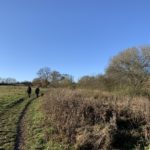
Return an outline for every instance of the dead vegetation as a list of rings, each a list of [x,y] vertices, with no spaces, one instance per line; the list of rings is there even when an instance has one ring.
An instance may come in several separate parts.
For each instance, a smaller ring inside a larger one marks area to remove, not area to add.
[[[66,147],[73,146],[74,149],[79,150],[87,150],[110,149],[132,149],[134,148],[139,149],[143,149],[150,144],[150,103],[149,99],[142,97],[133,97],[123,96],[125,97],[117,96],[113,96],[112,94],[104,93],[97,91],[80,90],[58,89],[52,89],[44,96],[43,103],[43,110],[46,116],[45,121],[46,126],[47,124],[47,129],[45,132],[45,136],[47,140],[54,140],[58,142],[63,143]]]

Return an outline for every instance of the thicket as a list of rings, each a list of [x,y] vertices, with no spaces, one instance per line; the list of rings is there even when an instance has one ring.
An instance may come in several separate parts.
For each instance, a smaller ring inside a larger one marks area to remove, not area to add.
[[[107,91],[119,92],[122,94],[141,95],[145,95],[149,96],[150,90],[150,47],[144,47],[138,48],[134,47],[136,48],[130,48],[123,51],[118,54],[111,59],[109,64],[104,75],[90,76],[85,76],[80,79],[77,85],[81,88],[99,89]]]
[[[47,126],[45,133],[46,141],[53,140],[63,144],[67,148],[72,147],[77,150],[87,150],[110,149],[146,149],[150,143],[150,103],[149,99],[142,97],[118,96],[105,92],[96,91],[90,90],[80,90],[58,89],[52,89],[44,96],[43,105],[43,110],[45,114],[45,123]]]

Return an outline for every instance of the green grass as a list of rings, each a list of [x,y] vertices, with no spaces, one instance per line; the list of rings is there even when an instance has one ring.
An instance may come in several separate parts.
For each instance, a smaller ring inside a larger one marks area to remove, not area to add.
[[[9,106],[16,101],[21,98],[25,96],[26,96],[26,88],[22,86],[0,86],[0,113]]]
[[[16,135],[16,127],[20,113],[25,105],[26,101],[22,101],[22,102],[15,105],[11,105],[11,104],[15,104],[15,102],[22,98],[26,96],[25,93],[25,87],[19,86],[21,87],[11,86],[0,86],[0,146],[1,150],[3,147],[5,150],[9,150],[14,148],[14,143]],[[15,107],[10,107],[13,106]]]
[[[0,117],[1,122],[0,123],[0,148],[5,148],[5,150],[9,150],[14,148],[14,144],[16,135],[16,130],[18,119],[22,110],[27,102],[29,100],[27,100],[18,105],[14,107],[9,109],[10,110],[5,111],[5,113],[1,116]]]

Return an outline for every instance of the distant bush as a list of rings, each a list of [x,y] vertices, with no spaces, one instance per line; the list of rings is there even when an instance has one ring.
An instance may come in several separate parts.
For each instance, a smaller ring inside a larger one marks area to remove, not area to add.
[[[94,76],[84,76],[80,78],[77,85],[78,85],[78,88],[89,89],[97,89],[105,91],[112,91],[110,90],[114,89],[114,81],[112,79],[108,78],[104,75],[98,75]]]

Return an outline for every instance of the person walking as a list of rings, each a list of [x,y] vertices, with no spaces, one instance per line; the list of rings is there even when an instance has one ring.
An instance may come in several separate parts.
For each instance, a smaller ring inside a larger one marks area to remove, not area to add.
[[[38,86],[35,90],[36,97],[38,98],[39,96],[40,90]]]
[[[32,90],[30,84],[27,89],[27,93],[29,98],[31,97]]]

